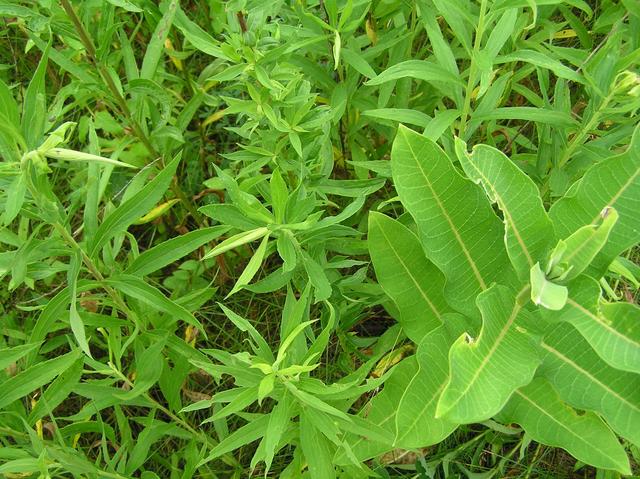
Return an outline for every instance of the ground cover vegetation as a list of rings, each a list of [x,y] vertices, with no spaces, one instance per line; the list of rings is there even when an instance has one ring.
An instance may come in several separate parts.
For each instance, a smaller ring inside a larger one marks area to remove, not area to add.
[[[609,479],[639,474],[640,446],[640,133],[636,116],[640,102],[640,3],[636,0],[270,0],[82,0],[0,1],[0,297],[0,476],[10,478],[328,478],[413,477],[417,478],[582,477]]]

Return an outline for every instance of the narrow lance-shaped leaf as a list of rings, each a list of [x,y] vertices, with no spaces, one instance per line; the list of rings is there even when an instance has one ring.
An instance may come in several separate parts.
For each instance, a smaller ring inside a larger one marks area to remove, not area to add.
[[[128,274],[143,276],[158,270],[172,263],[188,254],[225,233],[229,230],[229,226],[214,226],[199,229],[163,242],[144,252],[137,257],[125,271]]]
[[[248,285],[258,271],[264,259],[270,234],[266,234],[263,238],[260,244],[251,258],[232,289],[225,298],[226,299],[237,292],[245,286]]]
[[[530,178],[499,150],[485,145],[475,146],[471,154],[466,153],[466,145],[459,140],[455,143],[459,159],[468,177],[483,186],[490,200],[496,203],[504,215],[505,241],[508,255],[520,279],[526,279],[535,263],[545,261],[547,252],[554,244],[555,235],[551,221],[548,217],[536,186]]]
[[[541,344],[544,351],[543,361],[538,372],[552,384],[562,399],[575,407],[600,413],[612,428],[618,433],[636,444],[640,445],[640,381],[640,375],[614,369],[603,361],[575,329],[567,323],[559,323],[549,330]]]
[[[0,383],[0,409],[4,408],[14,401],[27,395],[38,388],[48,383],[57,376],[69,368],[81,356],[82,352],[78,349],[60,356],[37,364]]]
[[[492,210],[480,187],[465,179],[458,173],[447,156],[435,143],[401,125],[393,145],[392,154],[392,170],[396,188],[403,204],[415,219],[426,255],[446,275],[445,296],[452,307],[466,314],[476,314],[475,297],[487,288],[495,281],[511,283],[512,270],[502,240],[502,224]]]
[[[118,207],[102,222],[90,244],[89,250],[90,256],[94,256],[104,244],[108,241],[115,235],[124,231],[134,222],[153,208],[165,192],[168,187],[180,161],[180,155],[170,163],[151,181],[138,192]]]
[[[640,167],[640,128],[636,128],[629,147],[625,153],[605,159],[591,167],[580,181],[571,188],[566,196],[557,201],[551,208],[549,213],[559,237],[566,237],[585,225],[596,224],[605,208],[615,208],[619,217],[609,236],[608,241],[595,259],[593,267],[589,270],[591,275],[598,278],[603,274],[609,264],[622,252],[640,241]]]
[[[442,274],[425,256],[418,238],[406,227],[399,222],[379,213],[371,212],[369,218],[368,246],[378,280],[384,291],[394,302],[400,312],[399,321],[408,337],[417,343],[425,334],[439,326],[444,313],[451,311],[444,298],[443,292],[445,280]]]
[[[503,285],[495,285],[478,296],[477,303],[482,315],[483,325],[478,338],[471,338],[466,334],[458,338],[449,351],[450,371],[449,381],[439,400],[436,415],[460,423],[479,422],[490,418],[502,408],[514,391],[531,380],[539,363],[537,352],[523,326],[528,312],[523,306],[528,296],[528,288],[524,288],[518,295]]]
[[[497,418],[503,422],[514,422],[520,424],[533,439],[546,445],[563,448],[579,460],[600,468],[617,470],[623,474],[630,474],[629,462],[624,449],[613,433],[598,416],[590,412],[579,414],[561,401],[552,386],[543,378],[537,378],[527,386],[516,391],[512,398]]]
[[[544,311],[545,316],[552,320],[569,322],[577,329],[601,358],[612,367],[627,371],[640,373],[640,314],[639,308],[631,303],[600,304],[601,290],[598,282],[584,274],[568,284],[569,296],[566,306],[558,312]]]

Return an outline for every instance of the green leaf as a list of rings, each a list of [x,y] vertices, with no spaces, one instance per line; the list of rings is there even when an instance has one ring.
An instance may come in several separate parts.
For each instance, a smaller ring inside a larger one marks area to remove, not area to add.
[[[558,77],[573,81],[577,83],[584,84],[585,80],[580,74],[546,54],[532,50],[525,49],[521,49],[516,52],[501,56],[496,59],[495,63],[499,64],[513,62],[523,62],[527,63],[550,70]]]
[[[166,336],[158,340],[155,339],[151,341],[151,345],[144,350],[141,354],[137,355],[135,365],[136,378],[132,389],[126,392],[116,395],[123,400],[130,400],[139,396],[147,391],[160,379],[164,364],[163,350],[166,344]]]
[[[140,71],[140,78],[149,80],[153,79],[157,68],[164,52],[164,44],[169,34],[179,4],[179,0],[170,0],[162,17],[156,27],[147,46]]]
[[[542,378],[537,378],[527,386],[516,391],[513,396],[498,417],[502,422],[514,422],[520,424],[534,440],[550,446],[563,448],[577,459],[598,468],[613,469],[625,474],[630,474],[630,466],[624,449],[619,443],[616,437],[598,416],[590,412],[579,414],[561,401],[552,386]]]
[[[122,292],[126,295],[136,299],[156,310],[167,314],[167,320],[171,323],[180,320],[195,327],[204,333],[204,329],[198,320],[187,309],[168,298],[158,289],[147,283],[139,277],[126,274],[122,274],[104,280],[104,283]]]
[[[544,308],[555,311],[560,310],[566,305],[568,296],[568,290],[566,286],[556,284],[548,279],[546,275],[542,270],[538,262],[531,268],[530,275],[531,292],[530,296],[534,304],[543,306]]]
[[[264,450],[265,476],[270,469],[274,456],[278,449],[279,444],[290,422],[289,420],[294,411],[293,410],[294,403],[286,392],[285,392],[280,399],[269,415],[269,421],[267,427],[267,432],[263,438]],[[254,466],[254,459],[252,459],[252,469]]]
[[[242,232],[232,236],[221,242],[203,256],[203,260],[211,258],[242,245],[246,244],[269,235],[269,230],[265,227],[261,227],[253,230]]]
[[[241,427],[222,440],[218,445],[213,448],[207,457],[198,463],[199,467],[216,458],[250,443],[262,437],[268,432],[267,429],[270,419],[270,415],[261,415],[260,417],[252,419],[249,423]]]
[[[445,280],[442,274],[425,256],[418,238],[407,228],[399,222],[379,213],[370,212],[368,241],[369,249],[378,281],[387,295],[392,299],[400,312],[399,322],[410,339],[417,343],[429,332],[441,324],[443,314],[450,311],[443,294]]]
[[[234,324],[237,328],[244,332],[248,332],[255,344],[254,348],[259,356],[264,360],[270,364],[273,363],[274,359],[271,349],[268,344],[258,331],[253,327],[249,321],[243,318],[219,302],[218,304],[225,314]]]
[[[380,109],[365,110],[361,114],[368,117],[415,125],[425,128],[429,125],[432,120],[432,118],[428,115],[419,111],[410,109],[388,108],[384,108]]]
[[[588,225],[582,227],[563,240],[566,246],[566,253],[562,256],[561,261],[566,262],[569,268],[568,273],[563,279],[567,281],[574,278],[587,269],[593,260],[606,244],[608,240],[609,236],[617,221],[619,216],[614,208],[604,209],[601,215],[602,220],[600,224]]]
[[[471,114],[474,121],[512,120],[533,121],[531,122],[546,124],[560,128],[576,127],[578,123],[571,115],[563,111],[553,110],[544,108],[526,107],[499,107],[477,114]]]
[[[16,362],[24,356],[37,349],[41,344],[39,341],[34,343],[29,343],[13,347],[0,348],[0,370],[3,370],[12,364]]]
[[[145,214],[155,206],[162,197],[168,187],[180,161],[180,155],[170,163],[152,180],[146,185],[142,189],[120,205],[102,222],[90,244],[89,250],[91,258],[115,235],[124,231],[135,221]]]
[[[594,411],[600,414],[615,431],[637,445],[640,445],[640,430],[637,426],[640,422],[640,375],[614,369],[603,361],[576,330],[568,323],[560,323],[549,330],[541,344],[545,354],[538,373],[546,378],[556,390],[561,398],[576,408]]]
[[[41,362],[5,380],[0,383],[0,410],[9,405],[14,401],[26,396],[38,388],[43,386],[72,366],[81,357],[81,351],[77,349],[56,358]]]
[[[555,312],[546,311],[548,316],[552,320],[569,322],[578,330],[602,359],[614,368],[632,372],[640,373],[640,323],[637,319],[640,314],[637,307],[629,303],[605,304],[599,305],[601,292],[598,282],[591,278],[583,275],[568,284],[570,294],[566,305],[562,310]]]
[[[72,332],[82,350],[87,356],[92,357],[88,342],[87,342],[84,324],[77,310],[77,286],[78,276],[82,262],[82,260],[80,252],[75,252],[71,255],[69,267],[67,274],[67,279],[70,290],[70,310],[69,321]]]
[[[427,256],[446,276],[445,295],[451,306],[463,313],[476,314],[475,297],[495,281],[510,282],[509,260],[502,242],[502,224],[492,210],[481,188],[460,176],[447,156],[434,142],[400,125],[391,154],[392,170],[396,188],[402,202],[417,223],[423,247]]]
[[[125,271],[126,274],[145,276],[166,266],[173,263],[183,257],[227,232],[230,228],[227,226],[215,226],[199,229],[176,237],[163,242],[139,255]]]
[[[514,390],[530,382],[539,363],[537,352],[524,328],[529,312],[522,306],[528,292],[526,287],[517,295],[504,286],[495,285],[478,296],[477,303],[482,314],[483,324],[478,338],[472,338],[467,334],[460,336],[452,346],[449,353],[450,369],[449,381],[438,402],[436,417],[448,419],[457,423],[466,423],[479,422],[490,418],[498,412],[508,400]]]
[[[506,249],[512,264],[521,279],[528,278],[530,270],[537,262],[545,261],[548,251],[554,243],[555,235],[552,224],[543,206],[538,189],[531,179],[500,151],[490,146],[480,145],[474,147],[471,154],[466,153],[466,145],[459,140],[455,143],[459,159],[468,177],[475,182],[481,184],[490,200],[498,205],[504,216],[505,236]]]
[[[264,259],[269,239],[269,234],[266,234],[245,268],[232,289],[225,298],[226,300],[245,286],[248,285],[258,271]]]
[[[614,208],[620,217],[612,230],[607,242],[594,261],[594,266],[588,271],[598,279],[605,272],[607,267],[619,254],[640,241],[640,216],[637,212],[639,207],[638,202],[640,195],[640,129],[636,128],[629,147],[625,153],[602,160],[590,168],[579,182],[572,187],[567,195],[556,202],[551,208],[549,213],[559,237],[567,237],[585,225],[596,224],[605,208]]]
[[[333,459],[334,452],[330,442],[324,435],[322,431],[316,428],[309,417],[310,414],[316,414],[313,410],[308,411],[304,408],[300,415],[299,425],[300,429],[300,444],[307,463],[309,472],[311,479],[332,479],[336,477]]]
[[[28,419],[28,423],[32,425],[38,420],[46,415],[50,415],[58,405],[62,404],[69,396],[78,384],[82,375],[84,363],[84,358],[80,357],[71,366],[60,374],[47,388],[37,401],[30,411]]]
[[[436,64],[425,60],[408,60],[396,64],[390,67],[374,78],[368,80],[365,84],[369,86],[373,86],[404,78],[413,78],[428,82],[437,82],[459,84],[463,84],[461,78],[447,70]]]
[[[35,72],[26,90],[24,97],[22,119],[22,132],[28,148],[32,150],[36,149],[40,142],[45,132],[47,118],[45,80],[46,69],[48,62],[48,57],[51,43],[48,43],[45,49]]]
[[[174,24],[191,44],[197,49],[209,55],[219,58],[230,60],[220,47],[219,42],[212,37],[195,23],[188,18],[182,9],[178,6],[175,13]]]
[[[446,320],[445,324],[426,334],[420,342],[415,356],[404,360],[394,368],[381,393],[377,394],[365,409],[368,419],[393,433],[394,442],[386,444],[373,441],[360,437],[351,441],[354,452],[359,459],[363,460],[373,457],[396,447],[409,449],[424,447],[441,442],[456,429],[457,425],[445,418],[436,418],[436,408],[440,395],[448,382],[448,358],[449,348],[465,327],[465,319],[456,313],[445,315]]]

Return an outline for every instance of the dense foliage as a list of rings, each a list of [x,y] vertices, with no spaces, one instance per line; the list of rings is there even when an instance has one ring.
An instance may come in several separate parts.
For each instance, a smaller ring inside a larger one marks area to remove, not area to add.
[[[373,477],[616,477],[637,473],[640,456],[640,251],[640,134],[636,115],[640,104],[640,4],[635,0],[323,0],[193,0],[18,0],[0,2],[0,277],[3,283],[0,334],[0,474],[9,477],[165,478],[216,477],[348,478]]]

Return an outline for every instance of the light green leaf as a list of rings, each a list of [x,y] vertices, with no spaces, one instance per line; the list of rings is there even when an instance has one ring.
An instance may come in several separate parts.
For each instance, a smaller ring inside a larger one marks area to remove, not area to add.
[[[495,62],[498,64],[514,62],[523,62],[527,63],[550,70],[558,77],[573,81],[577,83],[584,84],[585,80],[580,74],[556,60],[549,55],[544,53],[526,49],[521,49],[516,52],[498,57]]]
[[[262,437],[267,433],[267,429],[270,419],[270,415],[264,415],[253,419],[247,424],[241,427],[222,440],[218,445],[213,448],[207,457],[199,462],[198,467],[199,467],[214,459],[245,445],[246,445]]]
[[[168,187],[180,161],[180,156],[178,156],[170,163],[152,180],[139,191],[126,201],[119,206],[102,222],[90,244],[89,250],[92,257],[115,235],[124,231],[135,221],[145,214],[156,205],[163,195]]]
[[[333,460],[334,451],[329,441],[324,435],[322,431],[316,428],[308,416],[315,413],[313,410],[309,411],[303,409],[300,415],[300,444],[307,463],[311,479],[334,479],[336,476]]]
[[[80,252],[74,252],[70,258],[70,262],[67,274],[67,279],[70,290],[70,312],[69,321],[71,329],[76,340],[83,351],[87,356],[92,357],[88,342],[87,342],[84,324],[77,310],[77,283],[82,261]]]
[[[601,292],[598,282],[591,278],[583,275],[568,284],[570,295],[566,305],[561,311],[555,312],[546,311],[549,319],[569,322],[578,330],[602,359],[614,368],[632,372],[640,373],[640,320],[640,312],[637,307],[629,303],[605,304],[599,305]]]
[[[122,292],[126,295],[136,299],[156,310],[167,314],[167,320],[171,323],[180,320],[195,327],[204,333],[204,329],[198,320],[187,309],[168,298],[158,289],[142,280],[140,277],[127,274],[122,274],[104,280],[104,283]]]
[[[46,361],[41,362],[5,380],[0,383],[0,409],[4,408],[16,400],[26,396],[38,388],[43,386],[72,366],[81,356],[81,351],[78,349]]]
[[[473,153],[467,154],[465,144],[458,139],[456,146],[459,159],[468,177],[472,180],[482,185],[491,201],[497,203],[504,216],[506,250],[513,266],[521,279],[526,279],[535,263],[545,260],[548,251],[553,245],[555,235],[552,224],[543,206],[538,189],[531,179],[500,151],[487,145],[479,145],[473,148]]]
[[[368,245],[378,281],[386,293],[394,302],[400,312],[399,321],[408,337],[417,343],[425,334],[439,326],[444,313],[451,311],[444,298],[443,292],[445,280],[442,274],[425,256],[418,238],[406,227],[399,222],[379,213],[369,212],[369,228]]]
[[[509,266],[509,260],[502,242],[503,229],[500,221],[493,211],[480,187],[460,176],[447,156],[434,142],[400,125],[391,154],[392,169],[396,188],[402,202],[417,223],[425,254],[446,276],[445,295],[451,307],[468,314],[476,314],[475,297],[496,281],[509,283],[513,274]]]
[[[461,78],[451,73],[451,72],[436,64],[425,60],[408,60],[396,64],[383,71],[380,75],[367,81],[365,84],[370,86],[379,85],[387,82],[405,78],[413,78],[428,82],[437,82],[458,84],[462,84]]]
[[[164,52],[164,44],[169,34],[179,4],[179,0],[170,0],[162,17],[156,27],[147,46],[140,71],[140,78],[149,80],[153,79],[157,68]]]
[[[561,261],[566,262],[569,269],[567,275],[563,279],[567,281],[574,278],[587,269],[593,260],[606,244],[610,234],[618,219],[618,214],[614,208],[603,209],[600,220],[602,220],[600,224],[587,225],[577,230],[568,237],[563,240],[566,246],[566,253],[562,256]]]
[[[234,324],[237,328],[244,332],[248,332],[255,344],[255,349],[259,356],[270,364],[273,363],[274,359],[272,351],[268,344],[256,329],[252,326],[250,322],[237,314],[219,302],[218,304],[225,314]]]
[[[561,401],[556,392],[548,382],[541,378],[536,378],[531,384],[517,391],[498,417],[502,422],[514,422],[520,424],[534,440],[550,446],[563,448],[579,460],[600,468],[617,470],[623,474],[630,474],[630,466],[624,449],[610,429],[605,425],[599,417],[590,412],[579,414]]]
[[[433,119],[428,115],[419,111],[410,109],[388,108],[384,108],[380,109],[365,110],[361,114],[368,117],[415,125],[426,128]]]
[[[551,208],[549,213],[559,237],[566,237],[585,225],[596,224],[605,208],[614,208],[620,216],[610,234],[607,242],[594,261],[594,266],[588,270],[596,278],[601,277],[610,263],[622,252],[640,241],[640,203],[638,199],[640,195],[640,129],[636,128],[629,147],[625,153],[602,160],[590,168],[579,182],[571,189],[569,194],[556,202]]]
[[[260,244],[251,258],[232,289],[225,298],[226,300],[245,286],[248,285],[260,268],[264,259],[270,234],[266,234],[263,238]]]
[[[560,310],[566,305],[568,296],[568,290],[566,286],[560,285],[550,281],[540,267],[540,263],[536,263],[531,269],[530,274],[531,293],[530,296],[534,304],[543,306],[544,308],[555,311]]]
[[[477,114],[471,114],[474,121],[513,120],[531,121],[537,123],[548,124],[560,128],[576,127],[578,123],[571,115],[563,111],[531,107],[499,107]]]
[[[468,423],[479,422],[490,418],[498,412],[508,400],[514,390],[530,382],[539,363],[537,352],[526,332],[523,325],[529,313],[523,306],[529,293],[526,287],[517,295],[505,286],[495,285],[478,296],[477,303],[482,314],[483,324],[478,338],[472,338],[466,333],[458,338],[449,351],[450,371],[449,381],[438,402],[436,417],[448,419],[457,423]]]
[[[172,238],[157,245],[139,255],[125,271],[124,273],[141,276],[145,276],[166,266],[173,263],[183,257],[225,233],[230,229],[228,226],[214,226],[200,229]]]
[[[269,230],[265,227],[261,227],[253,230],[242,232],[232,236],[221,242],[203,256],[203,260],[211,258],[242,245],[243,245],[269,235]]]
[[[541,344],[544,351],[543,361],[538,372],[550,382],[563,400],[575,407],[600,413],[615,431],[636,444],[640,445],[640,381],[640,375],[614,369],[603,361],[576,330],[568,323],[559,323],[548,331]]]
[[[35,72],[24,94],[22,120],[22,133],[27,145],[30,150],[36,149],[40,142],[45,132],[45,126],[47,121],[45,79],[46,70],[51,43],[49,43],[44,50]]]
[[[12,364],[16,362],[21,358],[27,354],[37,349],[41,344],[40,342],[34,342],[12,347],[0,348],[0,370],[3,370]]]
[[[130,400],[139,396],[150,389],[161,377],[164,364],[163,350],[166,343],[166,336],[158,340],[152,340],[150,345],[136,357],[135,367],[136,377],[134,384],[131,390],[117,395],[121,400]]]

